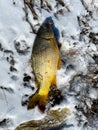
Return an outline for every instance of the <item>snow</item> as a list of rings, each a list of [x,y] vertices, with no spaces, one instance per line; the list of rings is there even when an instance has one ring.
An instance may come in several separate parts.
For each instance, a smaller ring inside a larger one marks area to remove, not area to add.
[[[0,126],[0,130],[8,129],[11,130],[15,129],[16,126],[25,121],[33,119],[40,119],[46,115],[39,112],[37,107],[32,110],[27,110],[26,106],[21,106],[21,101],[24,95],[30,95],[37,90],[32,91],[30,87],[24,87],[23,83],[24,73],[26,73],[31,76],[32,80],[30,83],[31,86],[35,87],[34,78],[30,64],[30,58],[34,40],[36,35],[32,31],[31,27],[25,19],[24,3],[23,0],[0,0],[0,42],[1,46],[4,50],[0,49],[0,107],[0,120],[1,122],[4,118],[8,118],[12,122],[8,124],[7,128]],[[49,3],[52,7],[52,11],[48,11],[40,8],[40,1],[36,0],[34,8],[38,16],[38,20],[34,20],[31,13],[28,8],[28,15],[29,19],[36,30],[37,30],[47,17],[52,17],[53,23],[54,21],[55,26],[59,31],[59,41],[62,45],[60,50],[62,58],[66,59],[66,63],[57,73],[57,84],[58,88],[63,89],[65,93],[68,93],[69,83],[73,76],[77,74],[87,74],[88,70],[87,66],[90,64],[95,63],[91,56],[98,53],[98,49],[96,45],[90,42],[87,36],[84,37],[85,40],[79,40],[79,36],[82,28],[82,25],[80,28],[77,18],[77,16],[83,17],[81,16],[88,14],[81,2],[81,0],[63,0],[66,5],[70,11],[64,11],[64,15],[58,14],[56,18],[54,15],[58,9],[63,8],[62,6],[56,7],[56,1],[50,0]],[[78,103],[75,97],[67,95],[67,103],[66,101],[61,104],[61,106],[55,106],[58,107],[65,106],[70,108],[72,113],[68,120],[67,124],[72,124],[72,126],[67,128],[67,130],[81,130],[85,129],[82,126],[78,126],[78,122],[75,116],[76,111],[75,107]],[[90,28],[89,31],[98,32],[98,4],[97,0],[94,0],[93,5],[91,0],[85,0],[85,2],[88,7],[88,9],[93,10],[93,17],[95,18],[90,19],[89,24]],[[27,45],[29,48],[27,54],[19,54],[15,48],[15,41],[20,42],[22,51]],[[89,93],[89,98],[96,99],[98,95],[96,90],[92,88]],[[17,70],[18,71],[10,71],[10,66],[14,66]],[[81,91],[81,87],[78,85],[76,92]],[[86,122],[86,118],[83,114],[83,122]],[[6,89],[1,89],[2,88],[10,88],[10,91],[6,91]],[[11,62],[12,59],[14,59],[14,65]],[[13,52],[6,52],[5,50],[9,50]],[[87,126],[87,130],[93,129],[88,127]],[[73,51],[73,54],[70,53]],[[92,128],[95,130],[96,128]],[[62,129],[65,130],[66,128]],[[15,2],[15,4],[12,3]],[[89,100],[88,103],[89,105]]]

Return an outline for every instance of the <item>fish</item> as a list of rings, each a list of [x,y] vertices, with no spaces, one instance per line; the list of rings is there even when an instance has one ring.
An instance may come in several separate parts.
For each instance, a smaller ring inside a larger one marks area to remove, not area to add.
[[[57,87],[56,82],[56,74],[58,69],[60,69],[61,65],[60,53],[54,33],[52,28],[52,24],[49,22],[47,22],[43,24],[39,29],[36,37],[34,43],[31,56],[31,66],[33,70],[35,77],[35,82],[37,87],[37,91],[33,95],[29,97],[28,104],[28,109],[31,109],[34,108],[37,104],[40,110],[45,110],[47,102],[49,90],[50,90],[50,87]]]

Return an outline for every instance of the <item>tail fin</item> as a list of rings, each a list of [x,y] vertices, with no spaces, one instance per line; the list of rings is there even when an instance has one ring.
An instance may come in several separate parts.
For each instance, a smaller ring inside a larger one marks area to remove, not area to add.
[[[38,90],[35,94],[30,97],[29,98],[28,105],[28,109],[31,109],[34,108],[37,104],[39,109],[41,112],[44,112],[46,107],[47,97],[46,95],[39,95]]]
[[[28,109],[32,109],[33,108],[37,105],[39,99],[38,90],[36,93],[29,97],[28,105]]]
[[[30,97],[29,100],[28,105],[28,109],[31,109],[34,108],[37,104],[39,108],[43,113],[44,111],[46,106],[48,95],[50,88],[51,82],[50,82],[47,80],[43,80],[42,84],[41,85],[35,94]]]

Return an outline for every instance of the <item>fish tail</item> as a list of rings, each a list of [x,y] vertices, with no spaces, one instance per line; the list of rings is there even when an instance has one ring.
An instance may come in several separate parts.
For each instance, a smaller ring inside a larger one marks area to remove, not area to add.
[[[29,98],[28,105],[28,110],[34,108],[37,104],[39,109],[41,112],[44,112],[46,107],[47,97],[49,96],[45,95],[39,95],[39,93],[37,92]]]
[[[38,90],[36,93],[29,97],[28,104],[28,109],[32,109],[33,108],[37,105],[39,99]]]
[[[34,108],[37,104],[39,108],[43,113],[46,107],[47,100],[50,87],[51,83],[49,82],[45,82],[47,81],[43,82],[36,93],[29,98],[28,107],[28,109]]]
[[[40,98],[38,104],[39,109],[43,112],[44,112],[47,102],[49,90],[50,90],[51,82],[48,80],[50,79],[43,81],[40,88],[38,94],[39,92]]]

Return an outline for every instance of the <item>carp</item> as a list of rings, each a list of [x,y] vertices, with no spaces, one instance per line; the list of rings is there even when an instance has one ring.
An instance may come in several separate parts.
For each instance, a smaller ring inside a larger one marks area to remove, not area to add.
[[[59,70],[61,65],[60,54],[59,49],[53,32],[51,23],[49,22],[47,22],[43,24],[38,31],[37,35],[35,39],[34,44],[32,51],[31,58],[31,66],[34,72],[35,77],[35,81],[37,85],[37,91],[29,98],[28,103],[28,109],[34,108],[37,104],[40,110],[45,110],[45,107],[47,103],[48,95],[51,86],[56,87],[56,73],[58,68]]]

